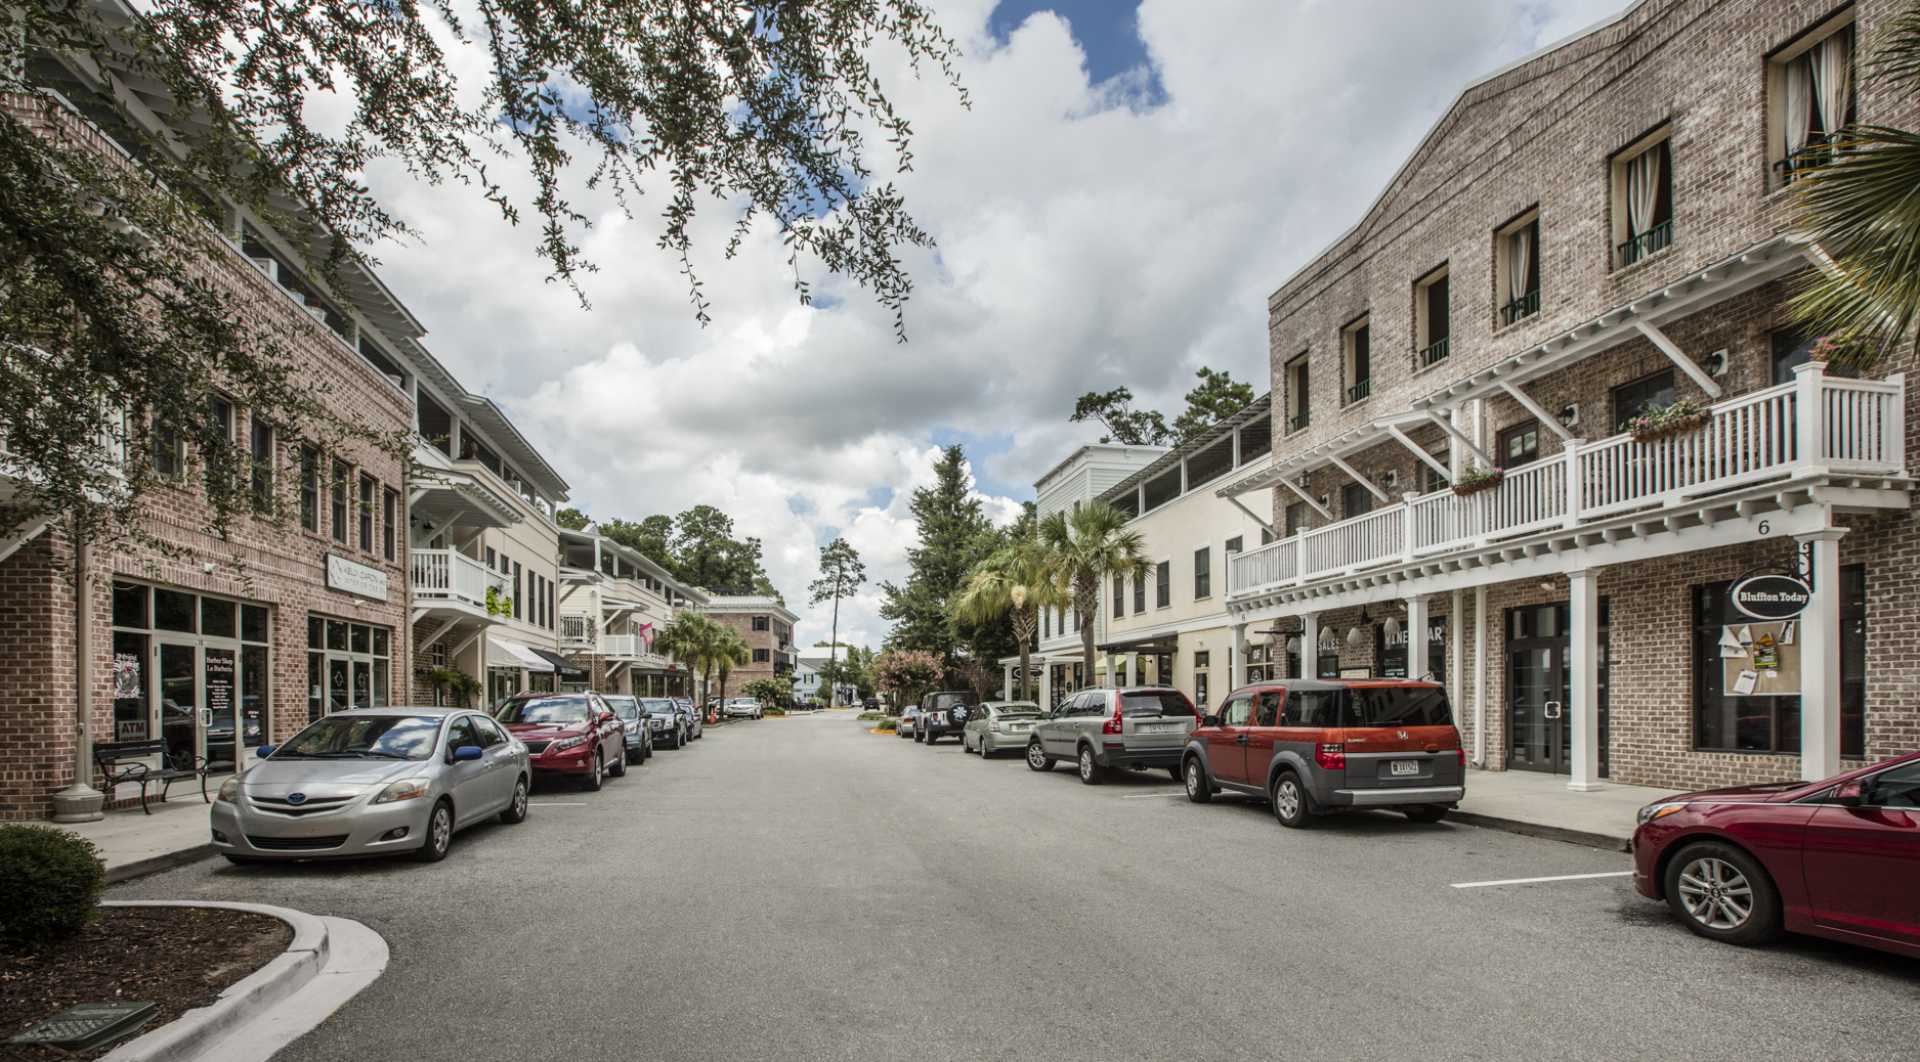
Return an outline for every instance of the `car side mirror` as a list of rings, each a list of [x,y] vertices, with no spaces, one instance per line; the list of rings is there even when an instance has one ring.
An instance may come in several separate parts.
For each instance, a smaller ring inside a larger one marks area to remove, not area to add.
[[[277,746],[270,744],[262,744],[255,749],[258,757],[263,759],[268,757],[276,750]]]
[[[1222,726],[1222,716],[1215,714],[1208,714],[1201,717],[1201,725],[1205,727],[1212,727],[1216,728]]]
[[[1848,807],[1860,807],[1866,803],[1865,787],[1860,781],[1851,781],[1840,786],[1833,792],[1830,802],[1837,805]]]
[[[484,751],[481,746],[464,745],[454,748],[451,752],[452,761],[477,761],[483,757]]]

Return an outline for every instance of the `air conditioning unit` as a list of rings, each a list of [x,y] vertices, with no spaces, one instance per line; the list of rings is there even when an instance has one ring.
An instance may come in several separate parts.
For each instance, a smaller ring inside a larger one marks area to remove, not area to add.
[[[1557,418],[1563,426],[1570,429],[1578,426],[1580,422],[1580,409],[1578,403],[1569,403],[1562,408]]]

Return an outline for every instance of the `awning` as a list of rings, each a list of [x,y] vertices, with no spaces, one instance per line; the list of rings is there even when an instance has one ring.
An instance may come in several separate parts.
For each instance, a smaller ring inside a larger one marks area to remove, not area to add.
[[[561,681],[583,682],[588,680],[587,671],[571,663],[557,653],[538,647],[529,647],[530,651],[543,658],[551,664],[552,670],[556,671]]]
[[[523,666],[531,670],[545,672],[556,670],[553,663],[539,655],[530,647],[520,642],[489,634],[488,640],[492,653],[503,655],[517,661]]]
[[[1177,636],[1172,634],[1162,634],[1154,636],[1106,643],[1096,647],[1099,654],[1135,653],[1153,654],[1172,653],[1177,652]]]

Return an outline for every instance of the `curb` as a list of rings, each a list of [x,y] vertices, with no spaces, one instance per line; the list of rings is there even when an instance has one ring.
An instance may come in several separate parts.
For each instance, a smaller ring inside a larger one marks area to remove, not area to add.
[[[139,878],[210,858],[217,853],[211,842],[181,849],[160,855],[107,867],[105,874],[105,884],[111,885]]]
[[[1447,814],[1446,821],[1611,851],[1625,852],[1630,850],[1630,841],[1619,836],[1565,828],[1455,809]]]
[[[103,901],[102,907],[191,907],[225,909],[268,915],[289,924],[295,934],[287,950],[243,979],[227,987],[212,1004],[188,1011],[165,1025],[125,1043],[104,1056],[103,1062],[183,1062],[205,1058],[238,1031],[292,998],[329,969],[333,955],[333,940],[328,922],[340,922],[281,907],[249,903],[181,900],[177,901]],[[385,966],[385,945],[377,936],[379,969]],[[331,1012],[331,1006],[294,1035],[305,1032]],[[270,1050],[255,1057],[266,1058]]]

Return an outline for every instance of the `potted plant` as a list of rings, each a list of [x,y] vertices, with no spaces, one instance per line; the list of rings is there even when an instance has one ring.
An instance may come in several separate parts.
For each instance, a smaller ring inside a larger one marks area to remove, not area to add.
[[[427,674],[428,681],[436,689],[444,692],[454,699],[459,706],[464,707],[468,706],[473,695],[481,690],[481,683],[476,679],[457,669],[444,667],[431,669]]]
[[[512,598],[501,593],[497,587],[488,587],[486,595],[486,608],[490,616],[503,617],[510,615],[513,607],[513,602]]]
[[[1499,484],[1504,476],[1504,471],[1498,468],[1489,468],[1469,467],[1458,475],[1452,485],[1453,492],[1458,496],[1465,497],[1491,489]]]
[[[1843,332],[1821,335],[1808,350],[1808,362],[1826,365],[1832,373],[1851,376],[1870,372],[1881,362],[1883,351],[1871,341],[1857,335]]]
[[[1683,398],[1668,405],[1649,408],[1627,422],[1628,431],[1636,441],[1644,442],[1698,430],[1708,423],[1712,414],[1706,405],[1695,399]]]

